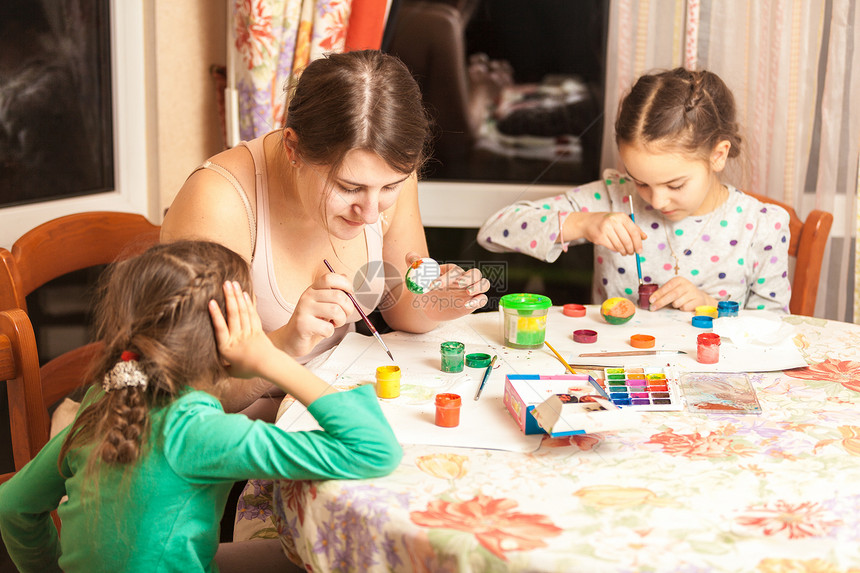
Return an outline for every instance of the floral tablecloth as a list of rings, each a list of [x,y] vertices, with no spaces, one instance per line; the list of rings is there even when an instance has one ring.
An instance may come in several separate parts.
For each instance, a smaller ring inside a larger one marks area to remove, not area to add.
[[[247,506],[240,502],[239,520],[263,521],[273,513],[274,526],[291,558],[311,571],[590,571],[693,571],[830,572],[860,571],[860,326],[789,315],[783,319],[798,326],[795,341],[810,366],[785,372],[751,373],[750,377],[763,411],[758,415],[670,412],[646,413],[641,427],[608,433],[545,439],[534,453],[405,445],[402,465],[389,477],[367,481],[253,482],[246,492]],[[274,504],[253,504],[267,496],[266,487],[273,487]]]

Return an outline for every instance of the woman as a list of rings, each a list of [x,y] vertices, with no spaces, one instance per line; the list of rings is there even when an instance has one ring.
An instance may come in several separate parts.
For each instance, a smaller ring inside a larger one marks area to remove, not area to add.
[[[418,207],[417,174],[423,162],[429,128],[419,90],[409,71],[397,58],[374,51],[361,51],[318,58],[304,69],[289,99],[284,128],[218,154],[189,176],[166,215],[162,229],[162,241],[205,239],[223,244],[251,262],[257,300],[264,327],[276,345],[303,363],[337,344],[360,318],[346,294],[354,292],[367,313],[378,305],[387,324],[395,329],[418,333],[432,330],[439,322],[468,314],[487,303],[488,282],[477,269],[465,271],[454,265],[444,266],[439,288],[423,295],[414,295],[402,287],[402,273],[415,258],[428,255]],[[272,387],[259,379],[251,383],[236,381],[222,397],[227,411],[243,410]],[[324,258],[332,264],[335,274],[325,269]],[[265,418],[272,417],[262,412],[245,412]]]

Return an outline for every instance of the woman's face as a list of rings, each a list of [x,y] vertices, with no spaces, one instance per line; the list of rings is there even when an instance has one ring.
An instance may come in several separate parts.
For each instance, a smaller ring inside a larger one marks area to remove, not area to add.
[[[326,166],[306,166],[313,174],[308,180],[311,187],[308,192],[324,199],[320,204],[320,217],[331,235],[342,240],[352,239],[362,232],[365,225],[375,224],[381,213],[391,207],[395,202],[404,183],[410,176],[393,169],[375,153],[364,149],[354,149],[347,152],[341,167],[332,178],[333,185],[329,190],[326,178],[328,171]]]
[[[671,221],[679,221],[689,216],[706,214],[718,206],[722,187],[716,172],[709,161],[677,153],[649,150],[642,147],[621,143],[618,148],[628,176],[632,179],[641,198],[663,214],[665,218]],[[723,160],[718,163],[719,169],[725,164]]]

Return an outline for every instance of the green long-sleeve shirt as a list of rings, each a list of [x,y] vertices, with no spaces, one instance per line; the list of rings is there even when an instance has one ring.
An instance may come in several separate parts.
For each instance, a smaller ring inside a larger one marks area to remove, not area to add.
[[[371,386],[363,386],[353,390],[326,395],[313,402],[308,409],[323,431],[287,432],[271,424],[250,420],[241,414],[225,414],[218,400],[205,392],[189,391],[164,408],[152,410],[149,443],[140,459],[126,471],[101,464],[95,484],[84,483],[86,459],[91,447],[71,451],[62,462],[63,479],[56,464],[67,429],[50,441],[37,456],[0,489],[0,531],[14,562],[22,572],[75,571],[216,571],[213,560],[218,544],[219,523],[232,482],[245,478],[326,479],[362,479],[388,474],[398,465],[403,453],[380,409]],[[49,516],[64,494],[70,498],[57,510],[62,522],[61,540]]]

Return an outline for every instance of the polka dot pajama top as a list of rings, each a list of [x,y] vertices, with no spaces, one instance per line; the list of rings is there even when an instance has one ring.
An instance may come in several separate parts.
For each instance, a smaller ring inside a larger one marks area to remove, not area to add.
[[[640,258],[644,282],[662,285],[675,276],[676,256],[679,275],[718,300],[737,300],[743,308],[776,310],[787,312],[791,289],[788,274],[789,217],[785,210],[777,206],[763,203],[729,185],[729,199],[710,214],[688,217],[678,222],[670,222],[640,198],[632,182],[614,170],[605,170],[603,179],[569,190],[565,194],[534,201],[521,201],[504,208],[489,218],[478,232],[478,242],[492,252],[517,251],[552,263],[563,251],[557,239],[561,223],[570,212],[630,212],[628,200],[632,197],[637,224],[647,235]],[[635,256],[623,256],[602,246],[594,246],[594,278],[591,302],[598,303],[607,298],[619,296],[635,300],[638,292],[638,279]]]

